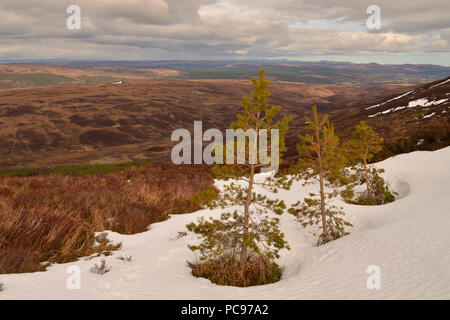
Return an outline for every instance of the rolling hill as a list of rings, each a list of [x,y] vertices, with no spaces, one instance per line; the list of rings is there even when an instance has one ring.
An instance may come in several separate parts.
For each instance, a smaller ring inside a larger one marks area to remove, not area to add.
[[[450,145],[450,119],[449,115],[450,103],[450,76],[449,77],[409,90],[399,95],[389,96],[381,100],[374,104],[364,106],[351,118],[365,120],[372,126],[383,136],[387,137],[387,151],[394,154],[419,150],[434,150]]]
[[[446,77],[450,74],[450,67],[435,65],[416,65],[406,64],[402,65],[358,64],[342,62],[329,62],[325,61],[315,62],[291,61],[285,60],[267,61],[67,61],[24,61],[17,63],[0,64],[0,89],[37,87],[42,86],[106,83],[127,79],[208,79],[221,80],[225,79],[246,80],[257,74],[259,69],[266,69],[268,78],[275,81],[298,82],[316,84],[354,85],[391,84],[418,84],[425,83]]]
[[[57,165],[111,163],[129,161],[170,161],[170,152],[174,143],[170,141],[172,131],[178,128],[192,129],[195,120],[203,120],[203,129],[216,128],[223,130],[228,127],[240,110],[242,96],[249,94],[252,89],[250,80],[206,80],[128,79],[117,85],[109,83],[59,86],[19,89],[0,90],[0,167],[44,167]],[[297,134],[302,133],[304,128],[304,117],[313,105],[317,105],[319,112],[329,113],[339,136],[344,139],[350,135],[354,126],[363,119],[386,139],[386,148],[377,160],[399,153],[417,150],[432,150],[449,145],[448,97],[450,90],[450,82],[447,78],[426,85],[396,84],[356,85],[312,84],[292,82],[273,81],[270,88],[272,92],[272,103],[283,106],[282,115],[294,115],[287,138],[287,157],[294,157],[296,153]]]

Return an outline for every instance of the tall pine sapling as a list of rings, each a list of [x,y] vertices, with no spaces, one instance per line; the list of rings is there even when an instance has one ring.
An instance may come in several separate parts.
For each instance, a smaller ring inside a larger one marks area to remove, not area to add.
[[[317,108],[313,106],[312,110],[313,118],[305,117],[307,124],[306,129],[310,132],[299,136],[300,142],[297,147],[299,155],[298,163],[291,169],[296,179],[304,181],[304,185],[314,183],[318,183],[319,189],[317,193],[311,193],[309,198],[305,198],[304,202],[300,201],[293,205],[288,211],[294,215],[303,227],[318,225],[322,231],[316,244],[320,245],[338,238],[344,235],[348,234],[345,227],[352,225],[341,218],[344,214],[341,208],[331,205],[330,202],[339,194],[337,189],[340,185],[342,178],[342,174],[346,159],[340,151],[339,138],[335,135],[333,126],[328,120],[328,114],[320,118],[317,112]]]
[[[383,179],[380,175],[385,170],[376,168],[369,164],[374,155],[382,150],[383,139],[379,137],[375,131],[362,120],[356,127],[351,140],[345,143],[343,147],[353,167],[353,178],[356,182],[353,184],[365,184],[366,190],[360,194],[353,200],[354,195],[350,192],[347,200],[356,204],[373,205],[381,205],[395,200],[395,192],[391,192]]]
[[[281,271],[275,261],[279,256],[279,251],[284,248],[289,249],[283,233],[278,229],[279,219],[269,217],[270,212],[281,215],[286,207],[283,201],[270,198],[257,192],[255,186],[274,192],[281,188],[289,189],[291,183],[285,178],[254,179],[258,169],[269,167],[265,155],[276,151],[273,147],[279,151],[279,156],[285,150],[284,137],[291,117],[283,118],[275,123],[274,118],[282,107],[270,105],[268,88],[270,81],[264,79],[264,71],[260,71],[260,79],[253,79],[254,90],[249,98],[244,96],[242,106],[243,112],[237,115],[237,121],[230,125],[232,129],[248,133],[253,131],[254,135],[249,134],[246,139],[245,152],[235,152],[236,141],[230,141],[222,148],[228,157],[232,155],[237,157],[238,166],[216,166],[212,171],[218,179],[230,179],[218,193],[210,191],[196,195],[196,200],[212,208],[236,208],[232,213],[223,213],[219,219],[199,219],[198,223],[192,223],[187,226],[188,230],[199,235],[202,242],[198,245],[191,245],[190,250],[200,252],[200,263],[191,265],[194,275],[205,277],[218,284],[238,286],[247,286],[271,283],[279,280]],[[266,130],[267,138],[272,139],[272,129],[278,130],[277,144],[260,144],[260,131]],[[260,145],[258,150],[252,147]]]

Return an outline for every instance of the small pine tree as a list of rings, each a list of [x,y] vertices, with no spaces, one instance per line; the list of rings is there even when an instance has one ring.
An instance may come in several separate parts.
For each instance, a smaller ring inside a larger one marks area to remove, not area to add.
[[[303,179],[305,185],[311,183],[319,183],[319,193],[310,193],[311,198],[305,198],[303,202],[299,201],[290,208],[289,212],[295,216],[304,228],[310,225],[321,225],[321,234],[318,240],[318,245],[326,243],[349,233],[345,232],[345,226],[351,226],[351,224],[342,219],[343,212],[341,208],[329,205],[329,201],[338,195],[337,187],[339,186],[342,179],[343,168],[346,162],[346,158],[340,152],[339,138],[335,135],[333,126],[328,120],[328,114],[320,118],[317,112],[317,108],[313,106],[312,113],[314,118],[305,117],[307,124],[306,129],[311,132],[299,137],[300,141],[297,147],[299,154],[299,159],[297,164],[291,170],[294,175],[298,180]],[[332,189],[328,192],[326,188]]]
[[[383,139],[379,137],[374,130],[370,127],[362,120],[355,128],[353,135],[353,139],[346,143],[346,148],[352,156],[350,159],[357,163],[362,163],[364,171],[364,175],[366,183],[367,193],[370,197],[371,191],[369,181],[369,174],[370,174],[368,166],[369,161],[373,158],[374,155],[382,150]]]
[[[259,168],[268,167],[261,157],[261,152],[272,152],[272,145],[266,146],[267,150],[258,150],[256,155],[250,150],[249,145],[252,141],[247,141],[245,155],[237,154],[244,163],[238,166],[215,166],[213,172],[217,179],[233,179],[219,191],[208,191],[197,195],[195,200],[213,209],[219,207],[223,208],[234,207],[241,208],[231,213],[225,213],[218,219],[199,219],[198,223],[192,223],[187,226],[188,230],[199,235],[202,241],[199,245],[191,245],[190,250],[200,252],[200,264],[191,264],[194,275],[206,277],[217,284],[240,286],[258,285],[278,281],[281,272],[274,260],[279,257],[279,251],[284,248],[289,249],[283,233],[278,229],[279,219],[267,216],[270,212],[281,215],[286,207],[285,203],[277,199],[271,199],[254,191],[256,185],[272,192],[277,192],[278,188],[288,189],[291,183],[285,178],[272,177],[261,182],[255,180],[255,174]],[[284,138],[291,117],[286,117],[274,123],[274,118],[282,107],[270,105],[268,88],[270,81],[264,79],[264,71],[260,71],[259,80],[253,79],[254,90],[250,97],[244,97],[242,105],[244,112],[237,115],[237,121],[231,125],[231,129],[254,130],[256,139],[260,130],[266,129],[269,137],[272,129],[279,129],[279,148],[280,156],[285,149]],[[230,150],[228,145],[223,149]],[[234,154],[234,140],[232,150]],[[257,145],[258,141],[253,141]]]
[[[354,172],[353,179],[357,182],[354,184],[365,184],[366,190],[364,193],[357,195],[356,200],[351,200],[353,194],[349,193],[350,202],[365,205],[381,205],[395,200],[395,193],[391,192],[383,179],[380,175],[384,170],[375,168],[369,164],[374,155],[382,150],[383,138],[380,138],[374,130],[363,121],[356,126],[351,140],[345,143],[343,148],[353,167]]]

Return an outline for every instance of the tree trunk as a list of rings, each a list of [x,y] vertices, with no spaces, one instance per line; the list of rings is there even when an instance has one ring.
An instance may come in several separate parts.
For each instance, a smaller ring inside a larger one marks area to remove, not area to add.
[[[320,188],[321,208],[322,220],[323,234],[324,238],[326,238],[328,233],[327,222],[326,216],[325,199],[324,184],[323,177],[323,173],[321,168],[320,171]]]
[[[254,183],[255,165],[252,161],[253,157],[257,156],[256,157],[256,163],[258,158],[257,155],[251,154],[250,153],[253,149],[249,145],[249,154],[250,170],[249,183],[247,191],[247,195],[244,208],[244,217],[243,238],[247,238],[246,237],[248,232],[249,216],[249,208],[251,203],[252,191]],[[243,239],[241,253],[241,260],[240,258],[241,267],[244,269],[247,256],[247,246],[244,239]],[[258,138],[258,120],[256,126],[255,135],[253,143],[257,146]],[[259,113],[257,117],[259,120]]]
[[[372,197],[371,192],[370,184],[369,179],[368,169],[366,156],[363,156],[364,174],[365,174],[366,186],[366,191],[369,198],[371,198]]]
[[[322,223],[323,233],[323,237],[326,238],[328,234],[328,231],[326,215],[325,199],[324,182],[324,174],[322,164],[322,152],[321,148],[319,127],[316,127],[317,151],[318,161],[319,173],[320,191],[321,207]]]
[[[252,191],[254,182],[254,178],[255,166],[254,164],[251,164],[250,172],[249,183],[247,191],[247,195],[244,208],[244,222],[243,235],[244,239],[246,237],[248,232],[249,216],[249,209],[251,202]],[[245,242],[245,241],[242,242],[241,257],[240,261],[242,268],[246,265],[245,264],[247,256],[247,246]]]

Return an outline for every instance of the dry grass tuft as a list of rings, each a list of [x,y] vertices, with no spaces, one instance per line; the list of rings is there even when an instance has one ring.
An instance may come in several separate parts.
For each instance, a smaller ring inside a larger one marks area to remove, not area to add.
[[[215,284],[227,286],[246,287],[274,283],[280,280],[282,272],[281,268],[275,263],[261,255],[248,255],[245,270],[242,269],[238,260],[233,256],[223,256],[217,259],[195,264],[188,263],[192,270],[192,275],[196,277],[202,277],[208,279]]]
[[[119,256],[117,259],[121,260],[125,262],[132,262],[132,258],[131,254],[130,256],[125,256],[121,255],[123,256]]]
[[[106,262],[103,258],[100,263],[100,265],[95,264],[90,270],[92,274],[93,273],[97,274],[102,275],[110,271],[111,269],[111,268]]]

